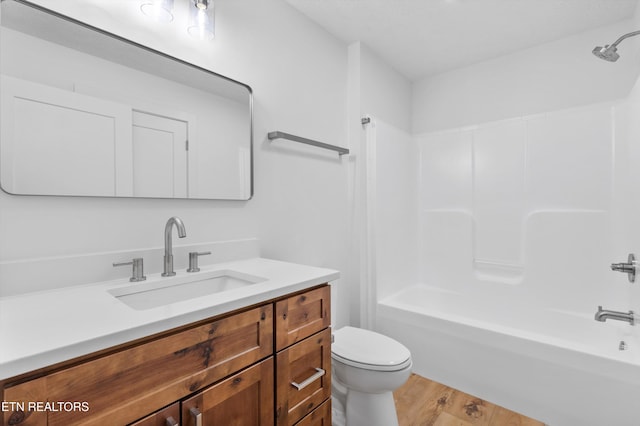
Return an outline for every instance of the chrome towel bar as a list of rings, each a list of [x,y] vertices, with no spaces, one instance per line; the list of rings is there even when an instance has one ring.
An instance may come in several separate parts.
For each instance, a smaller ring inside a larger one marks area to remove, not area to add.
[[[268,139],[271,140],[280,138],[314,146],[338,152],[340,155],[349,154],[349,149],[344,148],[337,146],[328,144],[310,139],[305,138],[283,132],[279,131],[268,132]]]

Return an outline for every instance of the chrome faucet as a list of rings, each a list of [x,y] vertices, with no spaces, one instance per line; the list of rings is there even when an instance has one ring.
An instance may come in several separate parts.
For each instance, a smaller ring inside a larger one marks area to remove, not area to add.
[[[604,322],[608,319],[616,320],[621,321],[626,321],[630,323],[630,325],[635,325],[634,311],[630,311],[627,313],[615,311],[605,310],[602,309],[602,306],[598,306],[598,310],[594,317],[596,321]]]
[[[165,251],[164,258],[164,272],[161,274],[163,277],[174,276],[175,274],[173,267],[172,240],[172,229],[175,224],[179,237],[182,238],[186,237],[186,233],[184,225],[181,219],[177,217],[171,217],[167,222],[165,227],[164,236]]]

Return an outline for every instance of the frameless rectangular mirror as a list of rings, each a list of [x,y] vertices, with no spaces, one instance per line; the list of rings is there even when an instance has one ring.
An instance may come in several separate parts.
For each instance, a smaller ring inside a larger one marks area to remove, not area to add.
[[[2,0],[0,19],[0,187],[9,194],[249,200],[253,193],[252,162],[252,92],[249,86],[98,29],[22,0]]]

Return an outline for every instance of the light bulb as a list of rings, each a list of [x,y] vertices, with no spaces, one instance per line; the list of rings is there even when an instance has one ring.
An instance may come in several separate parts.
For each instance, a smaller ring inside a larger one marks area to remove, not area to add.
[[[173,8],[174,0],[143,0],[140,8],[143,14],[157,21],[162,22],[171,22],[173,19]]]
[[[190,8],[188,33],[195,38],[203,40],[210,40],[214,38],[215,32],[214,6],[213,1],[207,0],[192,0],[192,7]]]

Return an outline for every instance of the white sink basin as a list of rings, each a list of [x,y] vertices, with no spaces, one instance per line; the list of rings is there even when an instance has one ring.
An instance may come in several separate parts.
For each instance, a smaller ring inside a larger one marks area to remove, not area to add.
[[[244,287],[265,281],[266,278],[251,275],[231,270],[218,270],[166,278],[160,278],[140,284],[133,284],[129,286],[107,291],[112,295],[132,308],[138,310],[145,310],[187,300]]]

